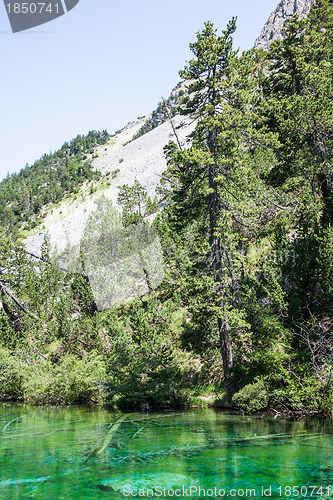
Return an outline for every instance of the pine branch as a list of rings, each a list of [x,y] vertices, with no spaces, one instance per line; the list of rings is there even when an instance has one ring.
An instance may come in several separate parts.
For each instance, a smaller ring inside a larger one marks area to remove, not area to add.
[[[29,315],[33,318],[38,321],[40,319],[39,318],[28,310],[14,295],[0,280],[0,287],[2,292],[10,297],[23,312]]]

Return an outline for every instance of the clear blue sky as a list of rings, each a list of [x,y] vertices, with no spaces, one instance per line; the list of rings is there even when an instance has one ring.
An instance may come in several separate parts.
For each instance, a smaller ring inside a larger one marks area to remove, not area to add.
[[[45,25],[20,33],[12,34],[4,5],[0,3],[0,35],[2,76],[0,85],[1,95],[0,180],[9,172],[18,172],[27,163],[31,164],[43,154],[55,150],[78,134],[85,134],[90,130],[107,129],[111,134],[129,122],[153,110],[162,96],[167,97],[179,80],[178,72],[190,58],[189,43],[195,41],[195,33],[202,28],[205,21],[211,20],[219,30],[223,30],[231,16],[238,16],[238,26],[235,38],[235,47],[244,50],[251,48],[268,17],[278,4],[278,0],[140,0],[80,0],[79,4],[65,15]]]

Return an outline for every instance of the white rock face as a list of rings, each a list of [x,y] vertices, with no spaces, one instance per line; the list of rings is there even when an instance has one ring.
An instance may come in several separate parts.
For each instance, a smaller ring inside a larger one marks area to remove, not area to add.
[[[138,226],[133,231],[121,232],[121,227],[114,229],[108,222],[100,224],[105,210],[95,203],[104,194],[104,206],[110,205],[107,199],[112,200],[112,206],[117,207],[118,187],[126,184],[131,186],[136,178],[145,188],[152,198],[161,176],[167,166],[163,148],[170,140],[177,141],[172,128],[177,128],[177,140],[184,146],[187,142],[187,138],[195,126],[193,122],[180,116],[175,116],[172,120],[173,127],[169,121],[165,122],[149,132],[133,141],[132,139],[149,116],[131,122],[107,143],[97,149],[98,156],[92,163],[94,168],[104,174],[97,186],[97,191],[91,194],[89,186],[83,186],[79,195],[65,199],[46,214],[43,227],[37,228],[35,233],[27,238],[25,244],[28,251],[37,256],[41,256],[41,247],[47,233],[51,246],[51,256],[61,269],[80,272],[80,249],[97,307],[100,311],[149,293],[151,286],[154,290],[164,278],[164,268],[160,241],[156,231]],[[101,219],[96,224],[92,232],[89,228],[88,236],[82,241],[89,215],[94,211],[96,219],[101,210]],[[117,243],[117,251],[111,252]]]
[[[301,17],[306,17],[310,10],[311,6],[316,0],[282,0],[278,5],[275,11],[272,12],[260,35],[255,42],[255,48],[261,48],[268,50],[272,41],[282,38],[282,31],[285,21],[297,13]]]
[[[120,133],[110,139],[109,143],[98,148],[98,157],[92,163],[95,168],[104,174],[111,172],[109,187],[105,186],[92,195],[86,190],[82,189],[79,197],[63,200],[60,205],[47,214],[43,224],[44,228],[37,228],[35,234],[25,240],[26,249],[39,257],[42,244],[47,233],[49,234],[52,248],[62,251],[65,247],[79,245],[86,223],[91,212],[96,209],[95,201],[103,194],[117,205],[118,188],[124,184],[133,185],[135,178],[146,188],[149,195],[153,197],[155,189],[159,182],[161,175],[166,168],[166,161],[163,150],[164,146],[171,140],[176,141],[171,124],[166,122],[130,143],[134,134],[138,131],[149,116],[146,116],[128,124]],[[195,124],[188,119],[176,115],[173,119],[173,123],[177,130],[178,139],[184,144],[188,135],[194,128]]]

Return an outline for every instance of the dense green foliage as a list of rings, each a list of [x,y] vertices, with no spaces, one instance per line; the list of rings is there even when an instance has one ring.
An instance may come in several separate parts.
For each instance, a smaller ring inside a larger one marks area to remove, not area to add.
[[[109,137],[108,131],[98,132],[92,131],[85,136],[79,135],[69,143],[65,143],[58,151],[44,155],[31,166],[27,166],[17,174],[8,175],[0,184],[0,219],[2,225],[16,226],[30,219],[33,214],[39,215],[42,208],[45,204],[58,202],[68,194],[78,192],[83,183],[100,177],[100,173],[94,172],[87,156],[94,154],[96,146],[106,143]]]
[[[148,270],[145,276],[150,293],[98,313],[84,265],[78,274],[65,273],[51,266],[46,241],[41,260],[31,258],[23,252],[6,222],[3,226],[0,274],[4,308],[1,312],[0,393],[7,398],[20,398],[40,403],[105,402],[120,405],[139,405],[172,406],[200,402],[200,397],[216,399],[232,398],[233,404],[247,412],[272,408],[288,411],[332,413],[333,315],[333,201],[332,178],[333,100],[332,35],[332,3],[319,0],[305,20],[295,17],[285,26],[285,39],[273,43],[269,52],[251,50],[239,56],[232,50],[232,35],[237,25],[233,19],[220,37],[211,23],[207,23],[191,47],[193,58],[180,74],[188,82],[187,91],[180,102],[180,112],[197,120],[190,147],[186,150],[171,142],[165,149],[168,165],[158,190],[161,205],[151,200],[139,182],[120,188],[118,202],[123,208],[122,217],[112,208],[97,227],[117,228],[124,241],[140,224],[147,228],[154,212],[153,228],[159,235],[163,251],[165,275],[158,287],[151,287]],[[126,258],[125,245],[115,241],[109,250],[122,259]],[[97,260],[102,261],[107,254],[105,249]],[[106,242],[98,235],[102,250]]]

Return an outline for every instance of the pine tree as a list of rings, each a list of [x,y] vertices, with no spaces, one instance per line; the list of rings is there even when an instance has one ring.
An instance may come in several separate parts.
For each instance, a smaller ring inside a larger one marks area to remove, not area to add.
[[[207,21],[202,32],[197,33],[197,41],[190,46],[195,58],[180,72],[180,76],[189,82],[187,93],[182,101],[181,112],[196,119],[196,128],[191,137],[192,145],[190,149],[181,150],[174,144],[170,144],[166,150],[169,164],[168,177],[173,183],[172,208],[168,209],[171,224],[179,231],[186,224],[188,228],[196,221],[197,238],[202,238],[201,248],[207,248],[207,261],[212,272],[218,308],[217,315],[217,325],[225,379],[229,398],[235,392],[235,383],[233,379],[234,357],[230,336],[228,314],[230,304],[235,298],[236,279],[234,274],[232,253],[239,242],[238,227],[246,206],[249,187],[247,166],[244,159],[255,144],[257,133],[254,127],[254,103],[257,98],[258,74],[254,51],[243,55],[240,62],[232,48],[232,35],[236,28],[236,20],[232,19],[220,37],[211,23]],[[244,182],[244,192],[240,189]]]

